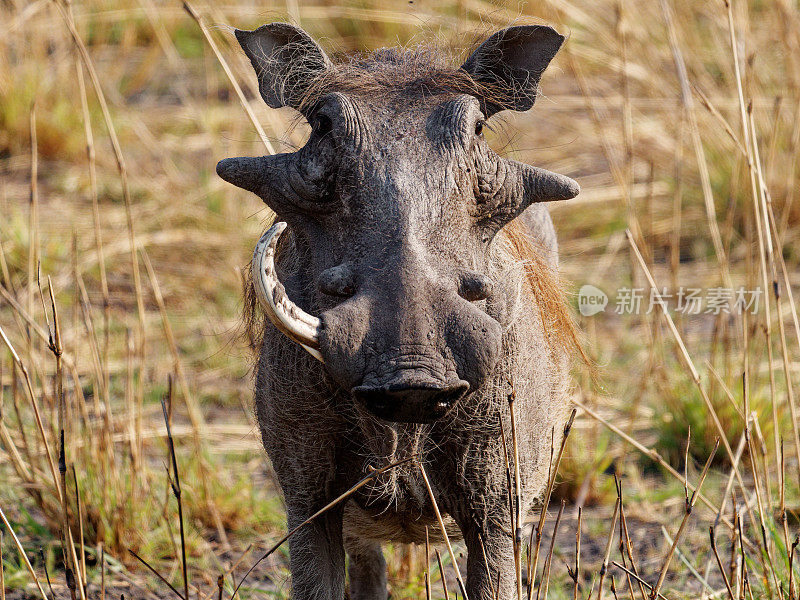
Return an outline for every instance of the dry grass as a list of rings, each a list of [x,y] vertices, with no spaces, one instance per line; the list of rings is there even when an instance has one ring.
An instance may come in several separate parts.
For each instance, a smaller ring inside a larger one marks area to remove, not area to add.
[[[551,207],[561,242],[562,271],[575,284],[593,283],[613,296],[605,313],[580,320],[598,375],[576,366],[575,429],[555,462],[552,495],[568,502],[557,518],[560,536],[541,517],[526,551],[519,543],[516,566],[532,570],[531,585],[519,593],[540,598],[664,597],[797,598],[796,533],[800,524],[800,419],[796,405],[800,327],[793,295],[798,282],[800,99],[800,11],[789,1],[542,2],[511,9],[483,0],[459,0],[449,5],[427,1],[297,2],[256,10],[244,3],[155,4],[150,0],[76,3],[4,1],[0,5],[4,29],[0,64],[0,495],[6,529],[0,540],[0,580],[11,598],[24,587],[43,596],[95,597],[101,588],[138,596],[164,584],[144,571],[128,551],[140,556],[185,596],[230,597],[251,557],[285,537],[280,502],[250,417],[250,354],[239,335],[240,273],[268,215],[256,198],[227,186],[213,174],[220,157],[290,149],[301,145],[307,130],[289,112],[268,110],[257,98],[254,76],[225,25],[249,28],[290,15],[334,53],[435,40],[462,53],[464,41],[513,22],[543,18],[571,35],[542,82],[545,95],[530,114],[508,115],[495,128],[494,145],[516,158],[574,176],[584,189],[579,199]],[[761,310],[755,315],[685,315],[656,308],[647,315],[615,314],[613,292],[622,286],[643,288],[646,310],[651,289],[761,287]],[[389,563],[394,597],[441,596],[436,571],[412,549],[393,548]],[[286,596],[286,556],[276,551],[239,590],[239,597]],[[170,389],[174,388],[165,425],[159,402]],[[521,541],[521,519],[511,511],[509,523]],[[449,572],[460,551],[456,544],[442,568]],[[721,449],[700,473],[719,439]]]

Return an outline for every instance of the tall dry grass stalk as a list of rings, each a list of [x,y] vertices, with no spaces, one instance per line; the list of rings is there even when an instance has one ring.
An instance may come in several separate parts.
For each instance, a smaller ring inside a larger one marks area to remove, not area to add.
[[[11,536],[16,546],[20,556],[20,558],[24,563],[31,577],[35,583],[40,594],[44,600],[49,600],[30,562],[24,549],[1,507],[0,508],[0,517]]]
[[[104,91],[90,55],[75,25],[74,19],[69,5],[62,6],[58,0],[51,0],[61,16],[69,32],[85,68],[89,74],[96,96],[101,108],[104,120],[109,136],[122,186],[122,193],[125,207],[131,266],[134,282],[139,330],[138,335],[138,345],[141,364],[145,363],[145,313],[139,266],[136,254],[136,246],[128,175],[128,171],[119,140],[108,106]]]
[[[435,549],[435,553],[441,582],[444,599],[447,600],[451,597],[448,590],[446,573],[443,566],[442,562],[441,555],[438,549]]]
[[[254,113],[239,84],[236,78],[233,74],[227,62],[220,52],[218,47],[201,16],[189,2],[183,2],[183,6],[186,11],[197,24],[223,70],[236,94],[242,107],[246,113],[251,123],[256,130],[268,154],[274,154],[275,151],[264,130]]]
[[[633,550],[624,506],[622,482],[616,479],[617,494],[620,510],[619,550],[622,560],[623,566],[626,570],[625,574],[631,598],[634,598],[633,586],[631,580],[631,576],[636,581],[642,600],[645,600],[645,592],[642,581],[639,575],[633,555]],[[629,565],[631,573],[626,572]]]
[[[104,379],[103,384],[107,390],[110,385],[109,361],[110,353],[110,328],[111,324],[110,313],[111,308],[105,260],[98,196],[96,158],[96,154],[82,65],[76,60],[76,70],[79,87],[86,143],[87,163],[89,174],[95,247],[97,253],[100,276],[100,282],[103,304],[104,325],[103,330],[104,336],[103,355],[104,361],[102,370]],[[77,287],[77,268],[76,273],[76,289]],[[77,253],[74,260],[77,264]],[[76,311],[78,304],[76,300]]]
[[[3,534],[0,530],[0,600],[5,600],[5,567],[3,557]]]
[[[709,231],[724,284],[729,287],[733,287],[728,260],[723,245],[716,214],[716,209],[705,152],[702,142],[695,112],[695,107],[682,50],[679,44],[671,8],[667,0],[660,0],[662,14],[667,26],[668,37],[680,83],[681,97],[689,123],[689,129],[697,161]]]

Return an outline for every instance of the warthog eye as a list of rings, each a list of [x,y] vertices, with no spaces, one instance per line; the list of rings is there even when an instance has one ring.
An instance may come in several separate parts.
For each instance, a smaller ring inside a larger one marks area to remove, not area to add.
[[[319,114],[314,117],[313,124],[313,129],[315,133],[320,136],[324,136],[332,131],[332,123],[331,118],[323,114]]]

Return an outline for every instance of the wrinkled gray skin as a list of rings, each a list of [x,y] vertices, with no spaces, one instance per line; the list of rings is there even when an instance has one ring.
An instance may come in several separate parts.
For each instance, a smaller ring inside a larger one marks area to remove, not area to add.
[[[533,105],[540,75],[564,40],[548,26],[515,27],[496,33],[461,67],[478,82],[502,83],[512,90],[503,98],[457,93],[421,94],[398,85],[381,93],[327,91],[312,107],[301,103],[308,77],[335,68],[320,47],[303,32],[286,24],[271,24],[252,32],[235,31],[259,77],[261,94],[269,105],[299,108],[314,129],[306,146],[293,154],[222,160],[216,169],[222,178],[259,195],[289,226],[279,249],[278,271],[290,298],[306,311],[322,318],[320,346],[324,366],[269,324],[264,334],[256,382],[256,410],[265,446],[285,494],[289,528],[293,528],[375,468],[414,454],[425,467],[440,509],[452,519],[453,533],[463,535],[468,551],[466,585],[470,600],[488,600],[494,596],[480,545],[482,539],[493,580],[500,573],[501,598],[512,598],[514,587],[512,540],[506,532],[509,520],[499,417],[509,433],[508,382],[515,386],[524,511],[528,510],[545,484],[552,431],[558,445],[566,414],[567,367],[565,353],[548,343],[535,302],[526,291],[521,262],[508,252],[501,229],[533,203],[574,197],[579,189],[573,180],[498,157],[484,141],[478,124],[503,108],[526,110]],[[293,599],[342,599],[345,594],[345,549],[349,559],[349,594],[355,600],[384,600],[387,596],[387,576],[380,541],[424,542],[426,525],[435,540],[439,527],[417,467],[409,463],[371,482],[345,503],[328,511],[290,539]],[[547,249],[549,263],[556,264],[555,233],[544,205],[534,205],[521,217],[532,238]],[[297,60],[306,76],[297,76]]]

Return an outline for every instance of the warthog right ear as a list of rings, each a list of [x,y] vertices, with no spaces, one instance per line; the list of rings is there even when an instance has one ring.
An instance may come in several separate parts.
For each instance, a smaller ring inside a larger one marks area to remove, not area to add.
[[[235,30],[236,37],[253,66],[258,78],[260,94],[266,103],[273,108],[290,106],[298,110],[314,78],[333,66],[331,61],[319,45],[303,30],[287,23],[271,23],[260,27],[253,31]]]
[[[538,93],[538,85],[542,74],[564,42],[565,38],[549,26],[537,25],[515,26],[499,31],[490,37],[478,47],[461,67],[481,88],[476,94],[481,102],[483,111],[487,118],[499,111],[507,109],[518,111],[526,111],[532,107]]]

